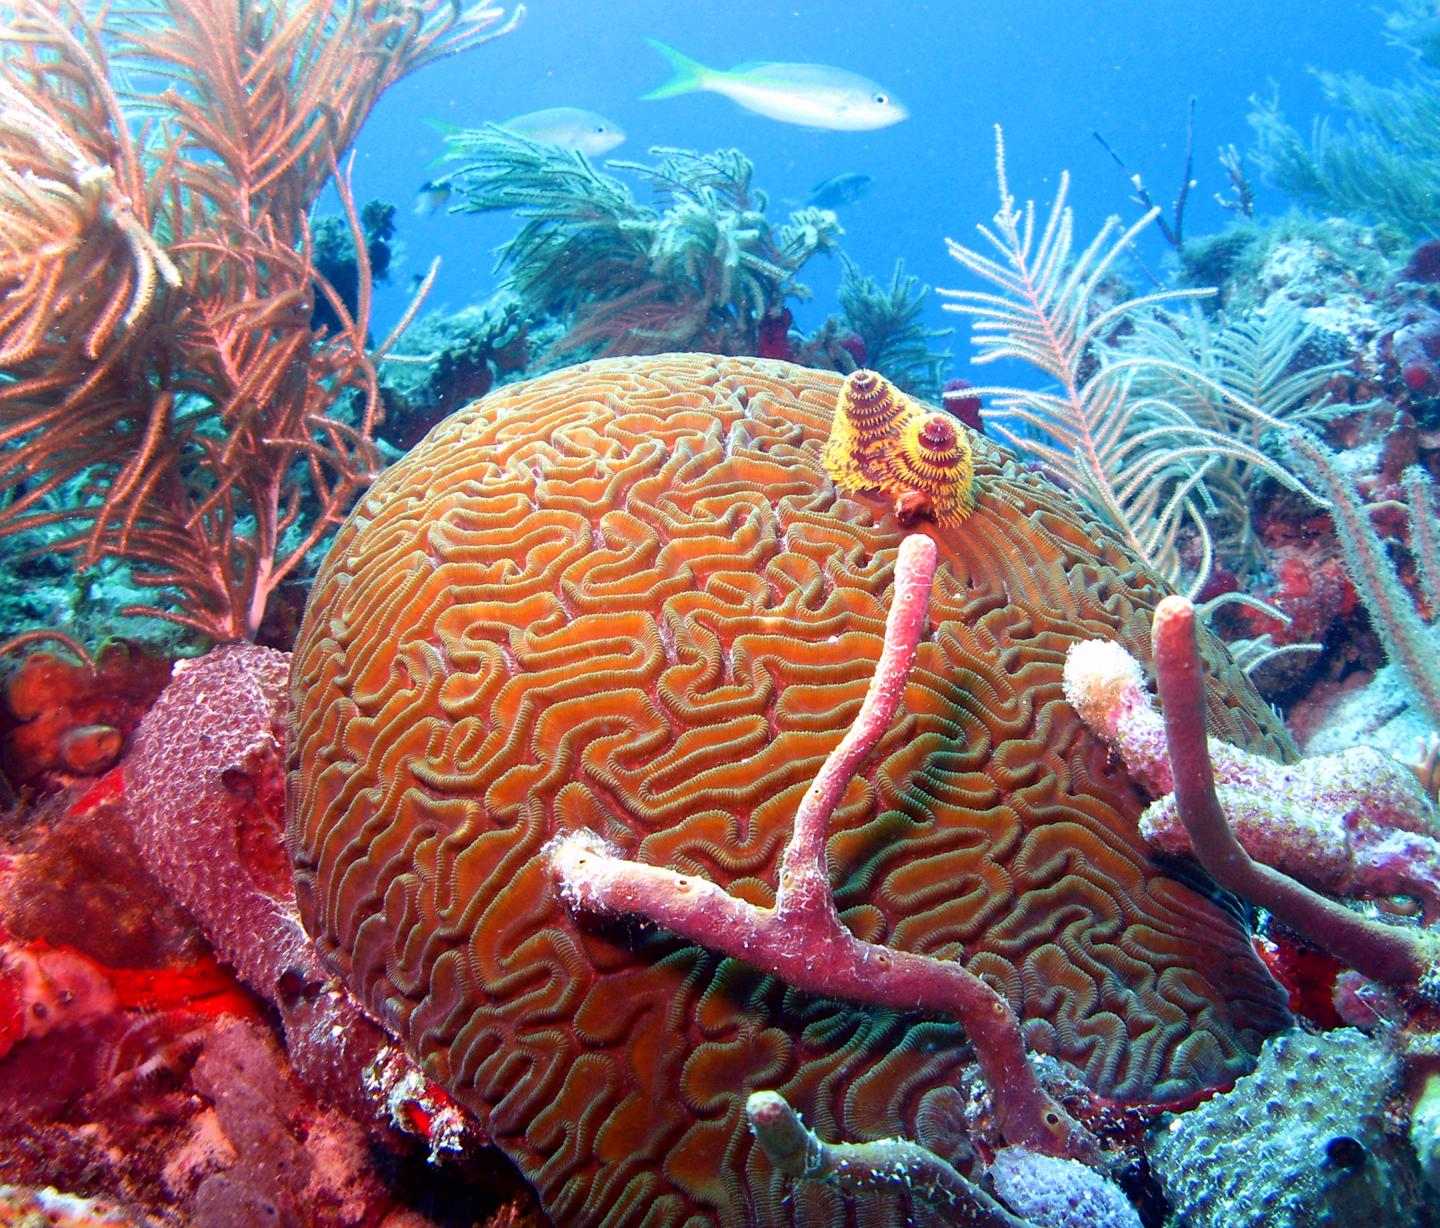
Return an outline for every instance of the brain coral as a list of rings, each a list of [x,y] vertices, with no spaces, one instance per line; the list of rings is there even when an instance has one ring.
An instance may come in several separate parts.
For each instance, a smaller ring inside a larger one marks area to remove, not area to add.
[[[673,355],[590,363],[505,389],[451,416],[377,482],[342,529],[314,588],[294,658],[291,845],[302,912],[324,955],[438,1080],[479,1115],[561,1224],[900,1224],[907,1208],[878,1196],[848,1204],[822,1185],[788,1189],[745,1133],[741,1108],[750,1090],[776,1088],[826,1137],[853,1140],[908,1134],[967,1059],[954,1023],[815,998],[637,922],[575,920],[559,901],[541,849],[558,830],[589,828],[639,859],[707,876],[753,902],[771,903],[775,864],[802,793],[858,708],[879,652],[900,527],[885,498],[838,495],[820,464],[841,378],[772,361]],[[829,853],[840,915],[863,938],[964,960],[1013,1002],[1033,1046],[1075,1063],[1097,1090],[1134,1099],[1166,1099],[1237,1075],[1287,1012],[1231,912],[1150,862],[1135,826],[1143,801],[1061,697],[1065,648],[1077,639],[1116,638],[1139,654],[1161,583],[1065,495],[978,436],[973,439],[976,508],[953,527],[920,522],[941,547],[929,627],[899,715],[833,821]],[[1214,733],[1283,755],[1274,719],[1231,665],[1213,660]]]

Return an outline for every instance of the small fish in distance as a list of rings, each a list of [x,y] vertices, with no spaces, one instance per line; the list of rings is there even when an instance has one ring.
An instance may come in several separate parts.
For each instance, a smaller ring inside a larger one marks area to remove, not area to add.
[[[674,73],[669,81],[641,96],[643,100],[660,99],[697,91],[717,93],[758,114],[787,123],[840,131],[863,131],[885,127],[908,118],[908,111],[890,91],[865,77],[827,65],[792,63],[748,62],[727,71],[708,68],[652,37],[646,41],[669,62]]]
[[[429,217],[443,210],[447,205],[451,195],[451,187],[443,181],[425,181],[417,191],[414,212],[417,217]]]
[[[505,121],[499,125],[506,130],[532,140],[550,143],[595,158],[615,148],[625,140],[626,134],[617,123],[592,111],[573,107],[554,107],[524,114]]]
[[[867,193],[874,181],[871,175],[857,172],[845,172],[833,176],[816,185],[804,203],[811,207],[832,209],[855,202]]]

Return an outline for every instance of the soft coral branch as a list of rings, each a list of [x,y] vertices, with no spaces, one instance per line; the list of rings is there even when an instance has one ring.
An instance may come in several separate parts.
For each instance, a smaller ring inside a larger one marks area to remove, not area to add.
[[[423,63],[502,34],[513,25],[495,5],[322,0],[168,0],[89,13],[77,3],[19,0],[0,35],[0,355],[11,378],[1,389],[0,537],[60,525],[70,531],[44,548],[73,551],[83,567],[112,556],[131,563],[135,580],[170,597],[140,608],[222,641],[255,636],[274,590],[345,511],[379,464],[371,438],[379,411],[375,371],[366,351],[369,275],[349,187],[335,164],[384,89]],[[306,217],[325,181],[336,180],[359,254],[361,295],[330,334],[311,333],[315,286],[334,304],[340,300],[315,269]],[[139,88],[124,93],[111,83],[128,70]],[[78,486],[79,503],[60,500]]]

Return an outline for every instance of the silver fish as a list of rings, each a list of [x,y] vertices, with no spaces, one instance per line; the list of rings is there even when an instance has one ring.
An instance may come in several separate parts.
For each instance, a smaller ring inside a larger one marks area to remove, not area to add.
[[[791,63],[745,63],[727,71],[708,68],[652,37],[646,41],[669,62],[675,75],[668,81],[640,97],[649,101],[699,91],[717,93],[754,112],[779,121],[815,128],[848,131],[872,130],[888,126],[909,117],[907,109],[890,91],[865,77],[827,65]]]
[[[625,140],[626,135],[619,125],[596,112],[574,107],[554,107],[524,114],[503,122],[499,126],[515,134],[580,152],[591,158],[597,157],[615,148]]]

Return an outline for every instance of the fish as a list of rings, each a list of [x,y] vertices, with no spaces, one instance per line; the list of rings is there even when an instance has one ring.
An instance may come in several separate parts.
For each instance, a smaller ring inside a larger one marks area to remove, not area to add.
[[[429,217],[443,210],[448,203],[452,190],[448,183],[441,181],[425,181],[417,191],[414,212],[417,217]]]
[[[529,139],[553,144],[594,158],[614,149],[626,139],[626,134],[618,124],[595,112],[575,107],[556,107],[536,111],[517,116],[500,124],[501,128]]]
[[[727,71],[708,68],[655,38],[645,40],[668,61],[675,75],[660,86],[641,96],[642,100],[655,100],[698,91],[720,94],[748,110],[778,121],[815,128],[842,131],[861,131],[883,128],[908,118],[908,110],[888,89],[862,76],[833,66],[801,63],[747,62]]]
[[[871,175],[857,172],[845,172],[833,176],[816,185],[804,203],[811,207],[832,209],[852,203],[866,194],[874,181]]]

